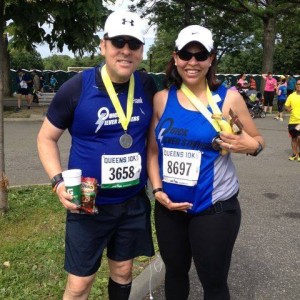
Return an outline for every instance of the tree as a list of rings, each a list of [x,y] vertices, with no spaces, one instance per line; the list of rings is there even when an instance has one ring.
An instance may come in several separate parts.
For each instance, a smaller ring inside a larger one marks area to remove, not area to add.
[[[7,179],[5,175],[4,151],[4,134],[3,127],[4,129],[3,122],[3,100],[4,92],[3,83],[5,63],[4,62],[4,56],[6,44],[6,37],[1,33],[0,40],[0,101],[1,105],[0,106],[0,214],[2,214],[8,210],[7,191]],[[4,14],[4,0],[0,0],[0,15]],[[4,20],[2,17],[0,20],[0,32],[3,33],[4,31]]]
[[[8,1],[0,0],[0,210],[5,212],[8,208],[7,201],[7,191],[5,181],[3,130],[3,96],[9,94],[9,66],[8,35],[13,38],[10,40],[11,48],[32,50],[35,43],[48,43],[51,50],[55,48],[62,52],[64,45],[67,45],[69,50],[82,56],[85,51],[94,53],[99,45],[99,37],[94,34],[102,28],[108,11],[103,5],[104,1],[94,0],[79,0],[75,1],[69,0],[6,0]],[[49,31],[45,30],[45,26],[49,26]]]
[[[44,69],[44,66],[42,58],[40,54],[35,50],[30,51],[30,52],[25,50],[25,49],[21,50],[17,50],[13,49],[11,50],[10,51],[10,68],[16,70],[20,68],[30,70],[36,69],[40,70]]]
[[[47,70],[62,70],[67,71],[67,69],[68,67],[73,65],[73,60],[75,60],[67,55],[53,55],[43,59],[44,69]]]
[[[179,31],[184,27],[191,24],[198,24],[213,29],[215,45],[218,51],[218,60],[221,60],[224,54],[243,48],[246,48],[249,44],[251,39],[249,37],[253,36],[253,32],[257,24],[251,20],[250,16],[237,15],[233,12],[226,11],[208,6],[198,1],[152,1],[152,5],[147,7],[145,1],[140,1],[135,9],[140,9],[140,7],[146,7],[143,13],[145,15],[150,16],[149,25],[157,24],[157,34],[154,45],[150,48],[153,55],[153,65],[156,72],[164,71],[166,65],[170,58],[170,55],[174,49],[174,41]],[[242,25],[245,30],[240,30]]]
[[[156,24],[159,31],[163,26],[166,31],[172,28],[179,28],[191,24],[195,24],[212,25],[207,27],[212,28],[216,36],[215,41],[218,47],[219,59],[225,54],[236,51],[237,47],[243,52],[244,43],[253,38],[253,27],[256,28],[259,24],[260,28],[261,38],[260,43],[263,50],[262,65],[262,72],[273,71],[273,66],[276,36],[277,30],[276,26],[278,21],[285,17],[290,20],[299,16],[300,12],[299,4],[300,0],[266,0],[256,1],[232,0],[214,1],[216,0],[194,1],[189,0],[181,1],[175,0],[171,1],[163,0],[151,0],[153,1],[139,0],[134,8],[143,11],[144,15],[150,17],[150,24]]]

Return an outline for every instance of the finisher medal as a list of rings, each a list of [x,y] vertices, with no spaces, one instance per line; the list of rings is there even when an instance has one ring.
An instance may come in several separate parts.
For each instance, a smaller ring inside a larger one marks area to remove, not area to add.
[[[133,143],[133,139],[132,139],[131,135],[130,135],[126,133],[122,135],[119,140],[120,144],[123,148],[127,149],[131,147]]]

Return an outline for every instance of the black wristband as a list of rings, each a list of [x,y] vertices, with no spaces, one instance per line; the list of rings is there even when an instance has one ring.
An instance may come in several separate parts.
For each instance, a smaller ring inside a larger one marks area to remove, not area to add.
[[[63,181],[62,173],[60,173],[56,175],[51,179],[51,184],[53,189],[56,185],[58,183],[62,181]]]
[[[155,188],[157,189],[153,189],[152,193],[153,193],[154,196],[155,194],[156,193],[160,191],[162,192],[164,190],[161,188]]]

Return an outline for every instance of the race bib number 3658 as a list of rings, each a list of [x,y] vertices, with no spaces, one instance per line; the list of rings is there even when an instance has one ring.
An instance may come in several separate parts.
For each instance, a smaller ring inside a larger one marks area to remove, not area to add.
[[[101,159],[102,163],[101,176],[101,188],[122,188],[131,186],[135,185],[139,183],[140,175],[142,167],[141,162],[141,158],[140,154],[136,153],[129,153],[131,154],[119,155],[103,155]]]
[[[189,186],[193,186],[197,184],[200,172],[201,158],[201,152],[194,150],[190,150],[171,148],[163,148],[163,181],[170,183]]]

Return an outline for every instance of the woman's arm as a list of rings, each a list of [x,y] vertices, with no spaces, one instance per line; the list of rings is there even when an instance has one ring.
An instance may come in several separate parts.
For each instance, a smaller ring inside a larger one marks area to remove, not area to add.
[[[229,110],[232,109],[237,116],[240,121],[243,125],[243,129],[241,134],[236,135],[232,134],[221,133],[221,139],[224,141],[221,143],[221,147],[231,152],[253,154],[259,147],[260,143],[264,149],[265,143],[263,138],[259,132],[253,120],[250,115],[247,107],[243,99],[240,94],[234,91],[229,91],[228,89],[226,98],[222,110],[224,115],[228,120],[229,116]]]

